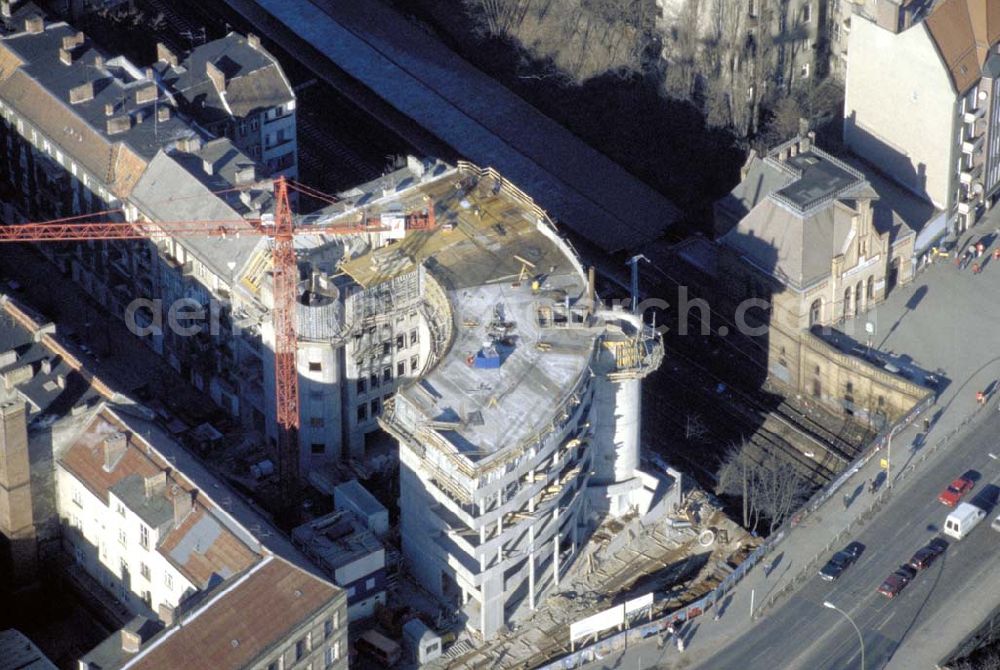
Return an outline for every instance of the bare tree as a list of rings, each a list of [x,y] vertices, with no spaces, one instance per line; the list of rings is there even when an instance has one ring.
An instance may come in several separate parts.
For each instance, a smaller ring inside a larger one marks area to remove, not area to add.
[[[756,531],[761,521],[766,519],[769,523],[769,532],[776,530],[786,518],[805,502],[809,491],[808,483],[792,464],[744,440],[740,445],[732,445],[720,469],[717,493],[729,495],[741,498],[743,526],[752,531]]]

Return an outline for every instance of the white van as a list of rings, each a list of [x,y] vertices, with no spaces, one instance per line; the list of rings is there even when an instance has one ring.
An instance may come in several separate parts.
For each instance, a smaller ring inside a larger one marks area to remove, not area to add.
[[[969,503],[962,503],[946,518],[943,533],[959,540],[965,537],[986,515],[985,511],[978,507]]]

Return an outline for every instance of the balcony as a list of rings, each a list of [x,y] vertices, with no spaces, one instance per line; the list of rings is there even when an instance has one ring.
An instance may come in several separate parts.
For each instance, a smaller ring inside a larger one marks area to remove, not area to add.
[[[982,164],[969,168],[964,168],[960,173],[960,182],[965,185],[970,185],[979,177],[982,172]]]
[[[981,149],[986,135],[981,134],[976,137],[962,141],[962,152],[968,155],[972,155]]]
[[[985,107],[979,107],[964,113],[963,120],[966,124],[972,124],[984,117],[986,111]]]

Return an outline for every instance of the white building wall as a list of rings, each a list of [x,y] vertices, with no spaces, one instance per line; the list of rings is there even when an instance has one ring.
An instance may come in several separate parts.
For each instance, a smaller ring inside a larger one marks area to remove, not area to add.
[[[147,527],[149,535],[149,549],[143,548],[140,543],[140,528],[145,524],[126,507],[123,515],[118,512],[117,499],[110,493],[108,506],[72,474],[61,467],[56,467],[57,511],[65,530],[64,536],[68,544],[67,549],[76,562],[80,566],[132,612],[155,618],[160,604],[176,607],[183,595],[196,588],[155,549],[159,539],[156,529]],[[143,591],[150,592],[150,607],[146,606],[142,599]],[[143,564],[148,568],[149,578],[143,577]],[[123,564],[127,572],[127,579],[122,582]]]
[[[957,94],[925,24],[920,23],[896,35],[856,15],[852,22],[848,47],[849,59],[846,78],[844,136],[848,147],[910,190],[929,199],[939,208],[949,210],[954,198],[954,176],[957,159],[956,140]]]

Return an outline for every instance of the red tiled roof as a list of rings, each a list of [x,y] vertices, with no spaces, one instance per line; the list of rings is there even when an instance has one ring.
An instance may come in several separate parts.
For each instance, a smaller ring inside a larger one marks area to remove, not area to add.
[[[927,26],[948,69],[957,92],[964,93],[981,78],[983,64],[989,54],[990,47],[1000,41],[1000,3],[995,0],[943,0],[926,19]]]
[[[234,670],[249,666],[263,654],[282,642],[320,610],[342,595],[343,591],[276,556],[263,562],[207,603],[204,607],[183,618],[180,625],[169,629],[150,641],[149,646],[124,666],[123,670],[159,670],[163,668],[183,668],[187,670]]]
[[[221,528],[221,524],[212,518],[210,513],[203,505],[197,504],[180,525],[169,532],[159,546],[158,551],[170,560],[189,580],[200,588],[206,588],[214,576],[225,578],[240,573],[258,561],[261,557],[231,533],[223,529],[208,546],[189,551],[183,562],[175,556],[175,551],[195,529],[200,524],[209,523]]]

